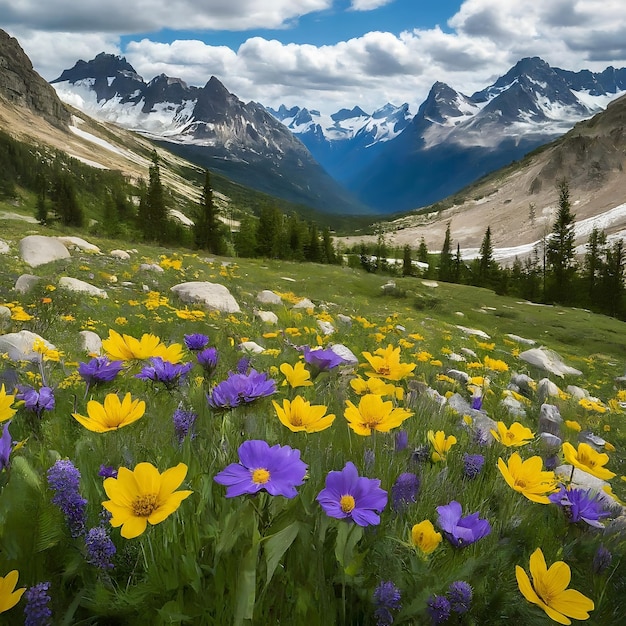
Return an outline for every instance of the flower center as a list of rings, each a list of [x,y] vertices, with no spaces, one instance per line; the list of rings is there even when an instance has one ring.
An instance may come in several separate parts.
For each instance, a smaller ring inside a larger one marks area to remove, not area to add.
[[[131,506],[133,513],[136,517],[149,517],[157,508],[157,494],[146,494],[137,496]]]
[[[379,366],[377,369],[377,373],[381,375],[389,375],[390,373],[390,367],[386,365],[382,365],[384,366]]]
[[[303,422],[302,416],[297,412],[293,412],[290,417],[290,418],[292,425],[297,426],[302,426]]]
[[[526,488],[527,485],[526,481],[521,479],[517,479],[515,482],[515,485],[520,488],[522,489]]]
[[[267,469],[263,468],[257,468],[252,473],[252,481],[257,484],[264,484],[268,482],[270,478],[270,473]]]
[[[350,513],[355,507],[355,498],[351,495],[347,494],[342,496],[341,497],[340,502],[340,506],[343,513]]]

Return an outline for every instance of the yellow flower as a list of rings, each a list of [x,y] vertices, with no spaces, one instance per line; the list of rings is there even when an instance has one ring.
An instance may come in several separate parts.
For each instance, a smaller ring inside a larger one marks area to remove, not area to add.
[[[416,359],[420,362],[426,362],[430,361],[433,357],[433,355],[426,351],[422,350],[415,354]]]
[[[541,456],[533,456],[524,462],[516,451],[510,457],[507,465],[502,458],[498,458],[498,467],[508,485],[513,489],[521,493],[531,501],[543,504],[550,504],[547,494],[556,491],[556,478],[553,471],[542,471],[543,462]]]
[[[313,383],[310,379],[310,373],[306,368],[303,362],[299,361],[293,366],[287,363],[280,364],[280,371],[285,377],[285,381],[283,381],[283,386],[289,384],[293,388],[313,385]]]
[[[94,400],[88,401],[87,406],[88,418],[76,413],[71,414],[75,419],[86,428],[91,431],[101,433],[121,428],[135,422],[143,416],[145,411],[145,402],[137,399],[132,400],[130,393],[127,393],[121,402],[116,394],[109,394],[105,397],[103,405]]]
[[[398,400],[402,400],[404,396],[404,391],[401,387],[397,387],[390,383],[386,383],[379,378],[370,378],[365,380],[360,377],[357,377],[350,380],[350,385],[355,392],[359,395],[368,394],[366,393],[384,396],[393,396]]]
[[[11,406],[15,399],[15,396],[6,394],[4,382],[0,389],[0,423],[9,419],[16,413],[16,409],[13,409]]]
[[[272,401],[277,414],[282,424],[286,426],[293,432],[305,431],[309,433],[319,432],[329,427],[335,419],[335,414],[325,415],[327,407],[323,405],[312,405],[300,396],[296,396],[292,402],[284,398],[282,409],[276,401]]]
[[[495,349],[495,343],[481,342],[477,342],[477,346],[482,349],[486,350],[491,351]]]
[[[402,422],[414,413],[401,408],[393,408],[393,404],[391,401],[383,402],[382,396],[373,394],[367,394],[361,397],[358,408],[350,401],[346,401],[347,407],[344,412],[344,416],[348,420],[350,428],[360,435],[370,435],[373,429],[380,432],[388,432],[392,429],[402,424]]]
[[[580,424],[576,421],[572,420],[565,420],[565,423],[566,427],[577,432],[580,432],[582,428]]]
[[[432,553],[439,545],[442,540],[442,536],[440,532],[435,531],[433,524],[430,520],[425,520],[413,526],[411,532],[411,543],[425,555]]]
[[[182,345],[178,343],[167,346],[160,341],[159,337],[152,334],[143,334],[140,340],[126,334],[122,335],[113,330],[109,330],[109,337],[101,342],[104,350],[110,358],[123,361],[140,360],[144,360],[153,357],[160,357],[164,360],[174,363],[179,363],[183,357],[183,352]]]
[[[508,371],[508,365],[504,361],[490,358],[489,356],[485,356],[483,360],[484,366],[488,369],[495,371],[499,371],[501,372]]]
[[[386,349],[380,348],[375,351],[373,355],[367,351],[362,353],[367,360],[372,370],[365,372],[367,376],[384,378],[390,380],[400,380],[410,375],[417,365],[414,364],[400,363],[400,347],[394,349],[391,343]]]
[[[35,318],[26,312],[21,306],[15,306],[12,310],[11,319],[15,321],[29,321]]]
[[[447,453],[457,441],[456,437],[452,435],[446,437],[445,432],[441,431],[434,432],[433,430],[429,430],[427,434],[428,439],[433,446],[434,450],[432,454],[432,461],[434,462],[445,461]]]
[[[575,467],[592,475],[603,480],[608,480],[617,475],[604,467],[609,459],[607,453],[599,453],[586,443],[580,443],[577,451],[569,442],[565,442],[562,447],[565,460]]]
[[[606,413],[606,408],[601,402],[596,399],[586,398],[581,398],[579,401],[579,405],[583,408],[590,411],[595,411],[599,413]]]
[[[19,574],[17,570],[12,570],[3,577],[0,576],[0,613],[6,612],[12,608],[18,603],[26,589],[26,587],[18,589],[15,589],[18,579]]]
[[[110,499],[101,504],[113,515],[110,522],[113,527],[122,526],[121,533],[122,537],[129,539],[137,537],[145,531],[148,522],[153,525],[160,523],[178,509],[182,501],[194,492],[188,490],[176,491],[185,478],[188,468],[183,462],[169,469],[162,474],[150,463],[142,462],[137,465],[133,471],[124,467],[119,468],[117,478],[106,478],[103,483],[106,494]]]
[[[589,618],[589,611],[594,610],[594,602],[578,591],[573,589],[567,589],[571,579],[571,569],[564,561],[555,561],[548,570],[542,550],[538,547],[530,557],[530,570],[533,580],[532,585],[528,575],[522,567],[516,564],[516,576],[519,589],[528,602],[538,605],[551,619],[561,624],[567,625],[571,624],[570,617],[579,620],[585,620]]]
[[[504,423],[500,421],[497,424],[497,433],[494,429],[489,430],[495,439],[507,447],[519,447],[530,443],[534,438],[534,433],[528,428],[518,422],[514,422],[508,429]]]

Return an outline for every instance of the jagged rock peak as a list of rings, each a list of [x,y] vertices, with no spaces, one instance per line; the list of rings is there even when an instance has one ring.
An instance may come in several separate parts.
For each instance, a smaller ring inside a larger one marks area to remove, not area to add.
[[[71,115],[57,96],[55,90],[34,70],[30,60],[15,38],[0,29],[0,96],[13,104],[26,107],[52,124],[66,129],[71,120]]]
[[[354,106],[351,110],[344,108],[338,111],[330,116],[333,121],[338,122],[353,118],[363,117],[367,117],[369,115],[358,106]]]
[[[96,78],[113,77],[119,74],[130,77],[143,82],[143,78],[138,74],[133,66],[128,63],[125,57],[103,52],[101,52],[93,59],[89,61],[78,60],[72,68],[64,70],[60,76],[50,83],[56,83],[66,81],[71,83],[88,78]]]

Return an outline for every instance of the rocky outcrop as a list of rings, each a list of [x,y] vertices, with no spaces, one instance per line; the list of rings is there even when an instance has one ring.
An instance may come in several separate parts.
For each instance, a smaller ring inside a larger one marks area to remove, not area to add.
[[[34,70],[30,60],[15,38],[10,37],[6,32],[0,29],[0,97],[19,107],[26,107],[42,117],[52,125],[63,128],[67,128],[71,119],[71,115],[57,96],[55,90]]]

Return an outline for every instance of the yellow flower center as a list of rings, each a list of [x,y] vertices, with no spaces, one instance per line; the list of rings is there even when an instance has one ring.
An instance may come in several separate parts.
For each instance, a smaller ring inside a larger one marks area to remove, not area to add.
[[[270,473],[267,469],[263,468],[257,468],[252,473],[252,481],[257,484],[264,484],[268,482],[270,478]]]
[[[340,501],[340,505],[342,512],[346,513],[350,513],[355,507],[355,500],[353,496],[346,494],[341,497]]]
[[[517,479],[515,482],[515,486],[521,488],[519,489],[523,489],[527,487],[527,484],[525,480],[521,479]]]
[[[136,498],[132,504],[132,508],[133,514],[137,517],[148,517],[157,509],[157,494],[146,494],[138,496]]]
[[[379,366],[377,369],[377,373],[381,375],[389,375],[391,370],[390,371],[390,367],[386,365],[382,365],[384,366]]]
[[[290,419],[292,425],[296,426],[300,426],[304,423],[303,422],[301,415],[297,412],[295,412],[291,414]]]

